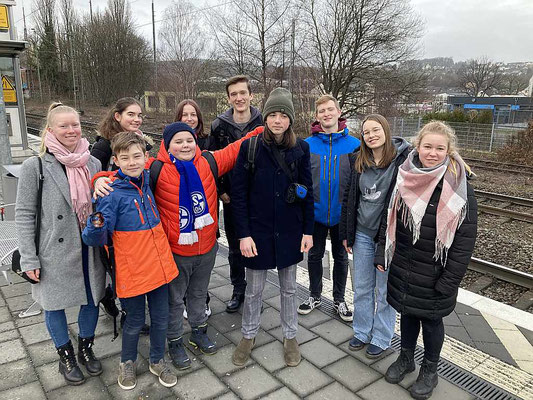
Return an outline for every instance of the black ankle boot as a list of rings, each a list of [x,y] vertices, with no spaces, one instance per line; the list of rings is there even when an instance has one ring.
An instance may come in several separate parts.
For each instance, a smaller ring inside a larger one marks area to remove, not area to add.
[[[78,360],[80,364],[86,367],[88,373],[92,376],[99,376],[102,372],[102,367],[100,362],[95,356],[92,347],[94,340],[94,336],[89,338],[82,338],[78,336]]]
[[[71,340],[68,343],[56,349],[60,357],[59,364],[59,371],[64,377],[68,385],[79,385],[85,382],[85,378],[82,372],[77,363]]]
[[[414,349],[410,349],[402,348],[400,353],[396,361],[391,364],[387,370],[385,376],[386,381],[390,383],[396,384],[403,380],[404,376],[415,370],[414,353]]]
[[[430,361],[424,358],[420,370],[419,374],[415,383],[411,386],[410,391],[411,397],[418,400],[423,400],[427,399],[432,396],[433,389],[437,386],[438,382],[438,378],[437,369],[438,363]]]

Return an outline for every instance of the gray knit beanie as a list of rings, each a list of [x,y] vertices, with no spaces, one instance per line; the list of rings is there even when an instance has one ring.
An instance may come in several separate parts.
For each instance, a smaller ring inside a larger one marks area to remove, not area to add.
[[[292,95],[286,88],[278,87],[271,91],[270,95],[265,103],[263,110],[263,119],[266,120],[268,114],[276,112],[281,112],[285,114],[289,117],[291,125],[293,124],[295,116],[294,108],[292,100]]]

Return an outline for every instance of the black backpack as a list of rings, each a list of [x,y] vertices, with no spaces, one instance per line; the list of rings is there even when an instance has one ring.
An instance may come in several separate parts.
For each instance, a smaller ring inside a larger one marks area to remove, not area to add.
[[[155,160],[152,164],[150,168],[150,176],[149,185],[152,193],[155,193],[156,185],[161,171],[163,166],[163,162],[159,160]],[[215,180],[215,182],[218,178],[218,166],[215,159],[213,155],[210,151],[203,151],[201,155],[203,157],[207,160]]]

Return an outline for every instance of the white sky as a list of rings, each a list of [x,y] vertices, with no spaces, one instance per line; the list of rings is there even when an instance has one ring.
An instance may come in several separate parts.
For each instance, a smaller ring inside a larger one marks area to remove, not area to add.
[[[513,62],[520,61],[533,61],[533,0],[411,0],[412,7],[425,22],[425,31],[422,40],[422,58],[439,57],[451,57],[457,61],[486,56],[495,61]],[[130,0],[132,13],[143,34],[151,41],[152,36],[151,17],[151,0]],[[21,38],[23,33],[22,12],[22,5],[25,5],[28,27],[31,27],[33,0],[18,0],[15,10],[15,21]],[[164,17],[164,10],[172,0],[155,0],[155,8],[156,22]],[[199,8],[208,7],[226,3],[226,0],[189,0]],[[89,11],[89,0],[73,0],[76,10]],[[107,0],[92,0],[93,10],[105,8]]]

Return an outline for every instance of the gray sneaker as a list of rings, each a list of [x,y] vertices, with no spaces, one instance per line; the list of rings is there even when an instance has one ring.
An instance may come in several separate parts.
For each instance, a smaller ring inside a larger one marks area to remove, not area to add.
[[[159,381],[163,386],[168,387],[174,387],[177,383],[177,377],[172,371],[166,362],[162,359],[157,363],[150,363],[149,369],[151,373],[159,377]]]
[[[136,368],[135,363],[131,360],[119,364],[118,384],[122,389],[127,390],[134,389],[137,383],[136,372]]]

